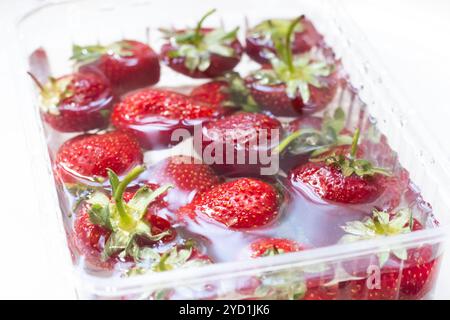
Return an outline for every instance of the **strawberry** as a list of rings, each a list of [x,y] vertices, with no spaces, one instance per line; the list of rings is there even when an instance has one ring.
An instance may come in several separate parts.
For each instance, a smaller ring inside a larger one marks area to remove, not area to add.
[[[281,164],[284,170],[288,170],[295,166],[306,163],[310,157],[316,157],[336,147],[340,146],[351,145],[352,139],[349,130],[345,128],[346,117],[344,111],[340,108],[335,110],[333,118],[326,114],[324,118],[312,116],[298,118],[290,122],[285,132],[287,133],[281,142],[273,151],[281,154],[282,160]]]
[[[171,136],[174,130],[179,129],[187,129],[192,133],[195,125],[199,125],[206,120],[214,119],[224,114],[225,110],[216,108],[215,106],[199,102],[183,94],[167,90],[157,89],[143,89],[135,92],[124,97],[120,103],[116,104],[113,110],[111,118],[113,125],[119,129],[127,131],[135,135],[144,149],[152,149],[165,148],[169,145],[178,143],[180,141],[172,141]]]
[[[292,170],[290,174],[290,185],[295,190],[301,190],[303,186],[307,186],[316,194],[323,199],[336,202],[350,204],[357,204],[370,203],[378,199],[385,190],[385,182],[390,173],[386,170],[382,168],[374,167],[370,161],[362,159],[356,158],[357,152],[357,146],[359,135],[359,130],[357,130],[354,136],[350,154],[340,154],[335,152],[320,159],[315,159],[311,162],[297,167]]]
[[[232,70],[240,61],[243,49],[237,38],[238,28],[228,32],[221,28],[202,28],[204,20],[216,11],[212,10],[204,15],[195,27],[182,30],[174,30],[160,29],[164,34],[168,41],[161,49],[161,54],[162,61],[175,71],[194,78],[212,78],[220,76],[227,72]]]
[[[375,264],[381,271],[378,286],[370,286],[366,278],[359,280],[352,280],[347,283],[345,288],[352,299],[386,300],[401,299],[420,299],[432,288],[437,272],[438,259],[433,258],[432,246],[424,245],[420,247],[408,249],[404,248],[394,249],[378,253],[376,257],[367,257],[355,262],[343,264],[345,268],[351,275],[359,277],[367,275],[368,267]],[[410,209],[401,209],[394,213],[374,210],[372,217],[367,218],[363,221],[357,221],[347,222],[343,228],[346,233],[340,241],[342,243],[393,236],[417,231],[423,229],[422,224],[414,218]]]
[[[334,300],[338,299],[339,295],[339,284],[331,282],[332,278],[328,275],[308,275],[304,278],[306,278],[306,291],[302,299],[305,300]]]
[[[250,74],[246,79],[246,83],[255,101],[263,110],[267,110],[276,116],[297,116],[300,114],[311,114],[326,107],[333,98],[335,94],[337,86],[337,74],[333,71],[335,66],[323,60],[313,59],[309,53],[304,54],[297,56],[292,55],[290,38],[296,25],[300,20],[296,19],[290,24],[285,45],[280,47],[279,58],[271,58],[271,66],[265,66],[259,70]]]
[[[268,224],[274,221],[279,215],[280,203],[280,196],[277,190],[271,185],[260,180],[249,178],[242,178],[217,185],[202,193],[198,193],[194,198],[191,203],[181,208],[178,213],[181,218],[190,218],[194,219],[197,217],[208,218],[228,228],[236,230],[257,228]]]
[[[215,106],[218,109],[225,107],[226,108],[242,109],[243,111],[254,112],[258,111],[259,109],[245,85],[244,81],[237,72],[229,72],[222,77],[216,78],[216,80],[211,81],[196,87],[192,90],[190,96],[196,100]]]
[[[171,225],[161,217],[156,218],[154,212],[155,207],[151,208],[155,201],[157,206],[162,204],[160,197],[171,187],[167,185],[153,190],[146,185],[127,195],[128,201],[124,198],[124,193],[128,185],[134,180],[146,169],[142,165],[132,169],[122,182],[112,170],[108,171],[112,193],[111,199],[102,191],[97,191],[92,194],[78,213],[74,225],[73,242],[78,250],[84,257],[89,266],[104,269],[110,269],[119,261],[139,261],[144,255],[143,245],[155,244],[159,241],[165,242],[173,240]]]
[[[75,73],[56,78],[49,77],[47,84],[41,84],[35,76],[29,73],[32,78],[38,86],[40,91],[39,102],[42,117],[46,123],[56,130],[63,132],[73,132],[86,131],[105,128],[108,124],[110,111],[113,101],[113,95],[108,80],[99,73],[89,72],[91,73]]]
[[[242,174],[251,175],[259,175],[261,168],[269,166],[262,157],[270,157],[272,148],[277,141],[282,128],[280,123],[277,119],[263,114],[243,112],[240,112],[208,123],[202,127],[202,153],[204,162],[211,165],[217,172],[231,176]]]
[[[285,40],[290,25],[292,21],[285,19],[270,19],[262,22],[247,31],[246,42],[246,53],[255,61],[261,64],[266,64],[270,63],[270,59],[276,56],[277,52],[276,48]],[[297,24],[291,37],[291,44],[292,52],[295,54],[303,53],[311,50],[311,48],[321,45],[323,41],[323,37],[318,32],[310,20],[303,16],[302,16],[298,24]]]
[[[121,40],[105,46],[97,45],[82,46],[74,45],[71,59],[77,63],[81,72],[93,70],[100,70],[110,81],[115,93],[119,95],[129,91],[156,84],[159,80],[160,76],[160,68],[158,55],[146,44],[132,40]]]
[[[68,183],[73,183],[79,181],[94,183],[101,183],[107,176],[107,169],[113,170],[121,176],[143,161],[143,155],[138,143],[133,137],[123,132],[114,131],[103,134],[86,134],[75,137],[65,142],[59,149],[56,155],[54,165],[55,173],[59,180]]]
[[[265,238],[254,241],[250,245],[250,254],[252,258],[267,256],[271,256],[286,253],[294,252],[298,251],[303,250],[303,247],[298,243],[292,240],[279,238]]]
[[[409,250],[407,259],[406,259],[402,274],[400,286],[400,299],[422,299],[427,293],[431,291],[434,286],[438,273],[438,269],[440,261],[440,258],[433,258],[433,251],[431,245],[425,245],[421,247]]]
[[[192,157],[180,155],[168,158],[161,161],[151,168],[149,170],[149,181],[155,182],[159,184],[163,184],[168,183],[173,185],[173,189],[169,191],[168,196],[172,208],[175,209],[189,202],[194,193],[207,191],[208,190],[215,185],[219,184],[221,180],[209,166],[198,161]]]
[[[301,273],[288,271],[284,272],[280,272],[276,274],[272,274],[267,278],[263,276],[259,277],[255,276],[249,277],[244,277],[237,280],[236,291],[240,299],[250,300],[263,299],[296,299],[304,294],[305,287]],[[257,258],[276,255],[304,250],[304,246],[290,239],[278,238],[262,238],[251,242],[244,252],[244,257]]]

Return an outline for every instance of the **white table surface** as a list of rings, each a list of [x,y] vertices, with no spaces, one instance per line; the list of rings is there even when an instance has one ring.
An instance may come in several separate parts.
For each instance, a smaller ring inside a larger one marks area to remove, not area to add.
[[[11,75],[15,67],[6,48],[11,41],[15,41],[13,30],[13,22],[25,12],[46,1],[32,0],[0,0],[0,93],[0,163],[2,182],[0,186],[0,242],[2,246],[0,257],[0,298],[51,299],[65,299],[75,298],[73,286],[66,274],[66,264],[55,259],[50,260],[43,253],[48,245],[47,241],[52,235],[43,235],[38,227],[40,218],[37,213],[38,201],[31,182],[32,168],[27,157],[27,147],[18,111],[16,97],[22,93],[16,91]],[[450,27],[450,1],[442,0],[429,1],[421,0],[342,0],[355,21],[366,35],[399,87],[412,103],[410,108],[415,108],[450,157],[450,147],[447,141],[448,133],[446,127],[450,113],[448,94],[450,90],[450,45],[448,38]],[[437,299],[450,299],[450,248],[449,246],[441,271],[441,275],[435,295]]]

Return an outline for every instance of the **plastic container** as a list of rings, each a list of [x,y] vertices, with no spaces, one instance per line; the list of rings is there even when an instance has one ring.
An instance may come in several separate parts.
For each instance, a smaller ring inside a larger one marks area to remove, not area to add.
[[[433,254],[439,264],[445,238],[449,229],[449,217],[447,212],[450,207],[448,184],[450,178],[448,170],[440,161],[446,157],[434,145],[425,128],[410,110],[408,105],[377,61],[365,39],[351,23],[339,1],[303,1],[287,2],[283,5],[275,1],[242,1],[238,6],[226,1],[184,1],[179,3],[146,1],[70,1],[44,5],[23,17],[18,25],[19,39],[22,46],[22,70],[17,79],[24,93],[22,107],[30,145],[30,158],[36,169],[36,176],[41,200],[42,228],[46,234],[54,234],[54,221],[59,220],[58,237],[49,242],[50,257],[61,259],[69,257],[65,235],[70,229],[70,222],[66,215],[60,213],[67,210],[67,201],[56,193],[52,177],[51,161],[56,149],[61,143],[76,134],[55,134],[43,126],[34,100],[35,94],[31,83],[24,75],[30,55],[36,48],[43,47],[48,54],[53,75],[69,73],[72,67],[68,60],[72,43],[104,43],[126,38],[148,42],[158,51],[162,42],[156,28],[163,26],[189,26],[204,12],[213,7],[219,12],[208,22],[212,25],[222,22],[227,26],[241,25],[241,38],[246,23],[253,25],[267,18],[278,17],[290,18],[304,13],[324,36],[327,43],[341,61],[351,85],[341,89],[329,109],[342,106],[349,115],[347,122],[348,127],[362,126],[369,122],[387,137],[390,147],[397,152],[400,164],[409,171],[411,180],[418,187],[423,198],[432,205],[434,216],[440,225],[415,232],[374,240],[324,246],[294,253],[252,260],[219,263],[199,268],[173,270],[167,272],[130,277],[104,276],[86,272],[78,266],[72,270],[79,298],[114,299],[182,298],[186,299],[229,298],[292,298],[307,283],[315,283],[317,291],[323,294],[338,287],[339,293],[335,298],[342,299],[355,298],[350,291],[359,279],[346,277],[337,279],[338,284],[329,282],[343,266],[357,266],[361,262],[387,250],[406,249],[431,246]],[[161,80],[157,85],[174,87],[191,86],[203,81],[181,76],[163,66]],[[256,279],[264,285],[259,293],[247,296],[235,290]],[[246,59],[236,70],[244,72],[257,66]],[[436,278],[432,280],[421,298],[431,298]],[[369,298],[369,290],[363,285],[358,298]],[[397,289],[395,298],[405,298]],[[270,296],[263,288],[272,290]],[[362,284],[368,280],[364,276]]]

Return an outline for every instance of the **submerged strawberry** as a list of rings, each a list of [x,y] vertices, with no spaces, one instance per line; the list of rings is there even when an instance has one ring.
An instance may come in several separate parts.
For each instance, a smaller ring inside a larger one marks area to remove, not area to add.
[[[109,117],[113,101],[112,91],[108,81],[105,77],[98,73],[91,72],[89,73],[75,73],[63,76],[59,78],[49,78],[47,84],[42,84],[30,73],[33,79],[40,89],[39,103],[42,117],[46,123],[56,130],[63,132],[73,132],[86,131],[105,128],[109,122]]]
[[[143,155],[138,143],[133,137],[126,133],[114,131],[103,134],[87,134],[78,136],[67,141],[60,147],[56,155],[54,166],[56,175],[60,181],[67,183],[73,183],[78,181],[89,182],[102,182],[107,176],[107,171],[109,168],[121,176],[143,161]]]
[[[245,85],[244,81],[237,72],[229,72],[223,76],[194,88],[191,92],[190,96],[196,100],[215,106],[217,108],[229,108],[240,109],[249,112],[257,112],[259,109]]]
[[[191,28],[183,30],[173,30],[161,29],[168,40],[168,43],[164,44],[161,49],[161,53],[162,61],[175,71],[194,78],[212,78],[220,76],[227,72],[232,70],[240,61],[243,49],[237,38],[237,34],[238,28],[228,32],[221,28],[203,28],[202,26],[205,19],[215,12],[215,10],[211,10],[202,17],[195,28]]]
[[[241,112],[208,123],[202,127],[202,153],[204,162],[211,165],[217,172],[231,176],[242,174],[251,175],[261,175],[261,168],[270,167],[271,163],[271,150],[278,141],[281,129],[281,124],[277,119],[263,114],[243,112]]]
[[[303,186],[307,186],[317,195],[323,199],[341,203],[354,204],[370,203],[378,199],[385,190],[385,181],[391,175],[386,169],[374,167],[370,161],[362,159],[356,158],[357,152],[357,146],[359,135],[359,129],[354,136],[350,154],[344,154],[335,152],[320,159],[314,159],[313,161],[295,168],[290,172],[290,183],[293,188],[301,190]]]
[[[77,63],[81,72],[92,70],[100,70],[110,81],[116,94],[122,94],[129,91],[156,84],[159,80],[160,76],[160,68],[158,56],[148,45],[134,40],[122,40],[110,44],[106,46],[98,45],[80,46],[74,45],[71,59]]]
[[[145,251],[140,246],[154,244],[160,241],[172,241],[170,224],[163,223],[163,218],[154,218],[154,213],[148,208],[162,195],[171,187],[168,185],[152,190],[149,186],[145,185],[134,192],[133,196],[126,202],[123,196],[127,186],[141,174],[146,168],[140,166],[135,167],[121,182],[113,171],[108,170],[112,192],[111,198],[101,191],[93,193],[77,216],[74,225],[73,241],[77,249],[84,257],[89,266],[98,268],[109,269],[113,267],[116,262],[133,260],[138,261],[142,259]]]
[[[246,83],[254,99],[261,108],[270,112],[276,116],[297,116],[300,114],[310,114],[325,108],[334,97],[337,87],[337,75],[334,71],[334,65],[329,64],[325,61],[312,58],[309,53],[297,56],[292,56],[291,43],[291,35],[300,19],[296,19],[290,26],[285,41],[285,45],[280,47],[279,58],[275,57],[271,59],[271,67],[267,66],[249,75],[246,79]]]
[[[349,281],[344,285],[349,298],[356,299],[382,300],[405,299],[419,299],[424,297],[431,289],[437,273],[438,260],[433,257],[433,251],[431,245],[425,245],[412,249],[403,248],[393,249],[379,252],[376,257],[369,258],[347,263],[344,266],[351,275],[364,278]],[[401,209],[394,213],[390,213],[376,210],[373,211],[373,216],[362,221],[356,221],[348,222],[343,228],[347,234],[341,239],[341,243],[345,243],[393,236],[412,232],[422,229],[420,222],[414,218],[410,209]],[[371,270],[380,270],[377,278],[367,272]],[[375,265],[376,269],[368,268]]]
[[[221,179],[216,174],[209,166],[192,157],[180,155],[165,159],[158,163],[149,170],[149,181],[161,184],[170,183],[174,188],[168,192],[168,197],[172,208],[176,208],[187,203],[195,193],[207,191],[219,183]]]
[[[250,245],[250,254],[252,258],[267,256],[271,256],[280,254],[293,252],[300,251],[304,249],[300,244],[295,241],[287,239],[277,238],[265,238],[254,241]]]
[[[262,22],[247,31],[246,42],[246,52],[252,59],[261,64],[266,64],[270,63],[270,59],[277,55],[277,47],[284,43],[292,21],[285,19],[270,19]],[[310,20],[303,16],[302,15],[299,22],[296,26],[291,37],[291,44],[292,52],[295,54],[303,53],[309,51],[314,47],[322,44],[323,38],[318,32]]]
[[[143,89],[135,92],[124,97],[120,103],[116,104],[112,112],[111,121],[116,128],[132,133],[139,141],[141,145],[144,149],[158,149],[165,148],[169,145],[178,143],[179,141],[172,141],[172,133],[177,129],[185,129],[192,133],[195,125],[201,125],[204,121],[216,118],[224,114],[225,110],[195,100],[183,94],[172,91],[160,89]]]
[[[278,217],[280,208],[280,197],[278,191],[271,185],[260,180],[248,178],[242,178],[217,185],[202,193],[198,193],[194,198],[191,203],[181,208],[178,213],[182,217],[188,217],[194,219],[198,217],[207,218],[211,219],[231,229],[249,229],[261,227],[272,222]]]

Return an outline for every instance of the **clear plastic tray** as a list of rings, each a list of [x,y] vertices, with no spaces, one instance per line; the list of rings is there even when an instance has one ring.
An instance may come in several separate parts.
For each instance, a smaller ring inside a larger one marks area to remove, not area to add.
[[[170,1],[90,1],[84,0],[48,4],[27,14],[18,24],[18,34],[22,49],[22,66],[16,80],[24,93],[22,97],[22,112],[29,140],[30,158],[36,170],[35,179],[41,199],[42,230],[53,239],[49,244],[49,257],[69,260],[64,225],[59,202],[52,177],[51,158],[55,150],[48,150],[47,143],[56,146],[73,134],[61,135],[57,138],[48,134],[42,125],[36,105],[34,89],[25,75],[30,54],[41,46],[47,51],[54,75],[70,72],[71,65],[67,60],[73,43],[85,43],[106,42],[127,38],[149,42],[157,51],[161,43],[157,28],[161,26],[183,26],[193,24],[197,16],[213,7],[219,12],[208,23],[223,23],[227,26],[241,25],[241,39],[247,23],[254,24],[266,18],[279,17],[292,17],[304,13],[310,18],[340,59],[353,87],[358,91],[358,101],[343,93],[338,102],[350,115],[348,124],[356,124],[361,115],[370,114],[370,119],[376,119],[377,128],[388,137],[389,144],[397,153],[401,165],[409,171],[411,179],[419,188],[424,199],[432,204],[435,217],[441,226],[403,235],[381,239],[329,246],[290,254],[247,261],[221,263],[188,270],[176,270],[127,278],[94,276],[75,266],[73,273],[78,294],[82,298],[119,299],[149,298],[158,293],[175,290],[178,298],[192,299],[211,298],[204,289],[207,285],[215,287],[215,298],[239,298],[235,293],[236,284],[253,276],[273,284],[279,281],[301,281],[294,277],[327,279],[327,271],[345,263],[371,256],[386,249],[413,248],[424,245],[432,245],[436,256],[440,255],[449,226],[450,191],[448,187],[449,175],[448,169],[441,160],[446,158],[434,144],[426,129],[410,110],[407,101],[399,94],[363,37],[352,23],[339,1],[285,1],[282,6],[279,1],[241,1],[237,7],[233,2],[217,1],[185,1],[174,3]],[[184,86],[202,82],[176,74],[163,66],[161,82],[157,86]],[[245,71],[251,64],[245,63],[246,67],[239,67],[238,71]],[[424,298],[433,296],[431,290]],[[56,231],[60,237],[53,237]]]

